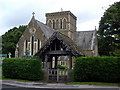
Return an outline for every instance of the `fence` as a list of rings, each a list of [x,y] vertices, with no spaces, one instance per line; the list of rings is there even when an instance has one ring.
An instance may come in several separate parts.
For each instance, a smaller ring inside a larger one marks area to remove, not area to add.
[[[48,80],[54,82],[67,82],[68,80],[68,70],[62,69],[48,69]]]

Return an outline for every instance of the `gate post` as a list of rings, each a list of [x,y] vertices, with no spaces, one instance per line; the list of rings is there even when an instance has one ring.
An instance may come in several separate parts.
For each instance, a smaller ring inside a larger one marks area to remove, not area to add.
[[[73,70],[72,69],[68,69],[68,74],[67,81],[70,82],[74,80],[72,79],[73,77]]]
[[[59,69],[57,69],[57,82],[59,82]]]
[[[42,69],[44,74],[43,73],[44,77],[44,81],[47,82],[48,82],[48,69]]]
[[[45,57],[44,69],[47,69],[48,67],[47,62],[48,64],[48,56],[46,54]]]

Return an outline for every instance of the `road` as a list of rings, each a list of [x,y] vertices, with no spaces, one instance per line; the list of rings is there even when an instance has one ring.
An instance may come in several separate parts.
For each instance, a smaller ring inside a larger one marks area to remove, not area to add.
[[[72,89],[68,88],[63,89],[59,88],[53,88],[55,89],[51,88],[28,88],[15,86],[9,85],[4,85],[3,83],[2,88],[2,90],[120,90],[117,88],[81,88],[77,89],[76,87],[76,89],[70,88]]]

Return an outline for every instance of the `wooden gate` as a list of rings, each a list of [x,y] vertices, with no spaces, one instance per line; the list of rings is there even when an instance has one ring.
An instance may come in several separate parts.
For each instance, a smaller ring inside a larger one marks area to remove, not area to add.
[[[68,70],[62,69],[48,69],[48,81],[53,82],[67,82],[68,80]]]

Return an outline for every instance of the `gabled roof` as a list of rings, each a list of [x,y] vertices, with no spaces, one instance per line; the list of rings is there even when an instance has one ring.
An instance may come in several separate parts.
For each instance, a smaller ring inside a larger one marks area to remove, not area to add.
[[[95,35],[95,30],[91,30],[93,31],[77,31],[75,34],[75,42],[81,50],[92,50],[93,48],[94,39]]]
[[[68,45],[70,47],[71,51],[71,53],[75,56],[77,56],[84,55],[80,49],[78,47],[73,41],[73,40],[70,39],[70,38],[63,34],[59,32],[54,32],[50,38],[49,38],[45,44],[44,46],[43,44],[43,46],[40,50],[36,55],[37,55],[41,56],[44,51],[45,53],[45,50],[49,47],[51,43],[49,42],[51,41],[57,38],[57,39],[62,40],[63,40],[63,43]]]
[[[43,32],[44,33],[46,38],[49,39],[53,33],[54,31],[55,30],[50,27],[37,20],[36,21],[38,25],[38,27],[40,27]]]
[[[32,23],[33,28],[35,23],[36,25],[37,23],[37,25],[40,29],[37,30],[42,30],[42,31],[47,39],[49,39],[53,33],[54,31],[55,30],[45,24],[35,19],[35,16],[33,16],[29,24]]]

